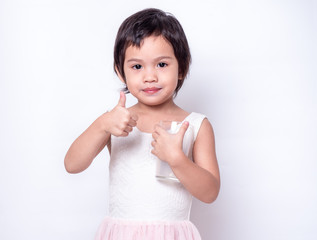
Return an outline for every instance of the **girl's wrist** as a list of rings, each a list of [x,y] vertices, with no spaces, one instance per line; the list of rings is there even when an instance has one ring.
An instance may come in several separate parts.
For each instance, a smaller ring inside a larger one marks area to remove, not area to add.
[[[188,160],[188,158],[184,153],[182,150],[176,150],[178,151],[174,151],[171,155],[171,157],[169,163],[169,164],[171,167],[172,168],[177,168],[179,166],[184,163],[184,161]]]

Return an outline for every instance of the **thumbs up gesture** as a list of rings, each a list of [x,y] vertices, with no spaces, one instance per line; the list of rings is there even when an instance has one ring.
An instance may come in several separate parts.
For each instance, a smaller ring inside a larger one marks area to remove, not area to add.
[[[125,108],[126,102],[126,97],[124,93],[122,92],[120,92],[120,96],[118,104],[118,106],[120,106],[124,108]]]
[[[138,119],[137,115],[132,115],[126,107],[126,97],[124,93],[120,91],[120,97],[118,103],[110,112],[106,113],[107,117],[107,121],[105,129],[106,131],[115,136],[123,136],[121,137],[128,136],[128,135],[133,129],[137,124]]]
[[[189,124],[187,121],[183,123],[182,124],[178,132],[175,134],[168,133],[164,128],[159,125],[156,125],[155,128],[154,132],[152,134],[153,139],[152,144],[153,148],[151,152],[161,160],[169,163],[171,166],[176,163],[176,162],[179,158],[180,154],[184,154],[182,146],[183,146],[183,140],[186,132],[189,126]]]

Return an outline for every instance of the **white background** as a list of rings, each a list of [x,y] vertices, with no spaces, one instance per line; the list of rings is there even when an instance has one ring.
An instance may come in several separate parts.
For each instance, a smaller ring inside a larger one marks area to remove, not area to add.
[[[191,217],[205,240],[312,240],[317,238],[317,116],[316,1],[300,0],[272,0],[180,1],[162,0],[151,3],[147,1],[55,0],[1,0],[0,5],[0,82],[0,239],[7,240],[27,239],[32,240],[83,240],[92,239],[99,225],[107,212],[107,170],[109,159],[108,153],[104,150],[85,172],[75,175],[66,174],[63,164],[65,153],[72,142],[97,117],[117,103],[121,86],[112,69],[112,54],[114,41],[117,30],[122,21],[131,14],[146,7],[157,7],[174,14],[180,21],[187,35],[193,58],[190,75],[175,101],[186,110],[205,113],[214,126],[222,183],[221,191],[217,201],[210,205],[194,201]],[[128,106],[136,102],[128,96]]]

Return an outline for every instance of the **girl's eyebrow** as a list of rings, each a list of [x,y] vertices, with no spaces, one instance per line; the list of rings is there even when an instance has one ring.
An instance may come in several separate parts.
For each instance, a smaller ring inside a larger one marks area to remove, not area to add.
[[[143,60],[136,58],[132,58],[126,61],[129,62],[139,62]]]
[[[158,61],[164,59],[172,59],[172,57],[168,56],[160,56],[156,58],[154,58],[154,61]],[[144,60],[137,58],[130,58],[132,59],[128,59],[127,62],[141,62]]]
[[[168,56],[161,56],[156,58],[153,60],[158,61],[164,59],[172,59],[172,57]]]

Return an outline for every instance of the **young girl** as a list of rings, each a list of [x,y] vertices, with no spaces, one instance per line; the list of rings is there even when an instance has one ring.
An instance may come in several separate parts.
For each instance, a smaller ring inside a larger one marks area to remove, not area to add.
[[[176,240],[201,239],[197,229],[189,220],[192,196],[208,204],[215,200],[219,192],[220,180],[215,151],[214,134],[210,123],[204,115],[192,112],[188,113],[174,103],[174,98],[182,86],[188,71],[191,57],[186,37],[180,24],[173,16],[157,9],[146,9],[132,15],[124,21],[118,31],[114,49],[114,68],[119,78],[126,86],[125,93],[121,92],[118,103],[112,110],[103,114],[90,125],[72,144],[65,157],[65,166],[67,171],[71,173],[77,173],[86,169],[106,145],[110,154],[110,163],[109,216],[104,219],[95,238],[99,240],[157,239]],[[155,177],[155,158],[168,163],[179,182],[161,181]],[[170,120],[183,122],[177,134],[170,134],[158,124],[160,120]],[[185,154],[182,147],[185,134],[190,124],[193,131],[192,151],[189,155]],[[133,106],[126,109],[126,98],[124,94],[129,92],[139,101]]]

